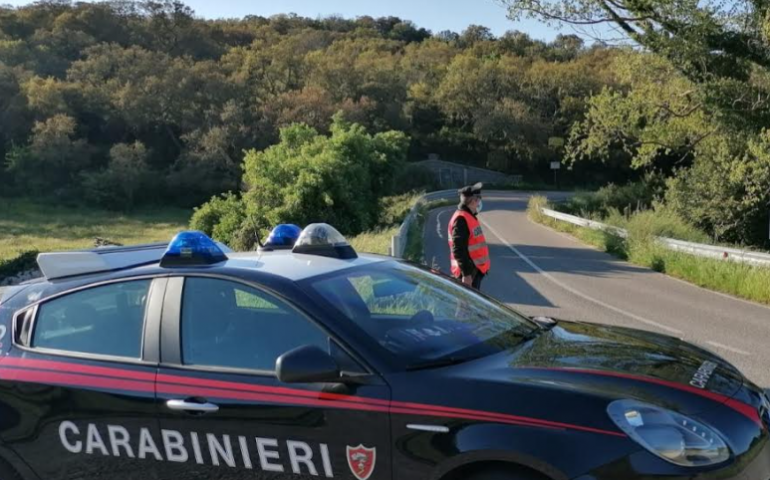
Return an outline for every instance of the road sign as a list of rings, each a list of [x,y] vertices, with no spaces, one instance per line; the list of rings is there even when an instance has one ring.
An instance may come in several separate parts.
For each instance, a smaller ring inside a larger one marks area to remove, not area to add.
[[[550,168],[553,170],[559,170],[560,168],[560,162],[556,161],[550,163]]]

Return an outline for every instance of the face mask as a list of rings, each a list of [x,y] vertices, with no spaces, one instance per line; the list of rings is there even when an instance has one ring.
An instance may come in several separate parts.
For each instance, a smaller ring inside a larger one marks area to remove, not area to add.
[[[483,200],[479,200],[477,207],[477,213],[480,213],[482,211],[483,207]]]

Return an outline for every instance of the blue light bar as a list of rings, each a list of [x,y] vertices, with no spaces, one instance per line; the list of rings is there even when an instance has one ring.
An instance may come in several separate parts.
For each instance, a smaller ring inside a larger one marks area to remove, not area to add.
[[[280,224],[271,231],[263,248],[264,250],[281,249],[291,249],[294,245],[301,233],[301,228],[293,224]]]
[[[185,231],[177,234],[170,243],[160,262],[160,267],[181,266],[192,266],[209,265],[225,261],[227,257],[220,247],[210,238],[202,232],[198,231]]]

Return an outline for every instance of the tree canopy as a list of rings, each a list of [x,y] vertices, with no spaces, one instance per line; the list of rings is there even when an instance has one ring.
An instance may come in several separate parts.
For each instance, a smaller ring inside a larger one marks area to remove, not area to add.
[[[549,137],[568,137],[570,124],[582,116],[587,98],[611,81],[607,69],[614,51],[586,47],[578,37],[566,35],[548,44],[516,31],[497,38],[485,26],[473,25],[462,32],[435,34],[398,17],[344,19],[336,17],[312,19],[289,15],[222,20],[203,20],[181,2],[170,0],[79,2],[48,0],[17,8],[0,6],[0,160],[0,189],[7,194],[34,192],[61,201],[85,198],[111,208],[130,208],[137,204],[162,201],[190,207],[223,192],[241,190],[243,151],[261,150],[280,142],[280,130],[298,122],[329,135],[335,113],[375,134],[395,130],[407,134],[409,159],[425,159],[428,153],[439,153],[443,158],[535,177],[548,175],[547,162],[561,154],[549,147]],[[111,187],[128,169],[132,172],[128,188]],[[592,173],[618,179],[596,163]]]

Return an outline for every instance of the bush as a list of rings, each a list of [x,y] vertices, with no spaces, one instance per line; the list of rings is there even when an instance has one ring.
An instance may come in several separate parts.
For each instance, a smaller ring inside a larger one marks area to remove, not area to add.
[[[628,236],[626,240],[627,258],[635,263],[643,265],[660,272],[666,272],[665,260],[668,251],[658,243],[656,237],[672,238],[700,243],[708,243],[708,236],[704,233],[688,223],[672,210],[663,208],[638,212],[631,216],[626,225]]]
[[[190,229],[202,231],[213,238],[226,244],[235,249],[242,249],[247,246],[242,245],[242,234],[241,229],[246,217],[244,202],[233,193],[227,193],[221,196],[214,197],[208,202],[196,208],[190,222]]]
[[[332,224],[346,235],[354,235],[377,226],[380,210],[379,199],[389,193],[393,179],[405,160],[407,145],[406,137],[400,132],[387,132],[374,135],[367,134],[361,126],[348,124],[336,116],[329,136],[322,136],[306,125],[295,125],[281,130],[281,142],[261,152],[249,151],[245,159],[244,178],[249,190],[243,197],[247,215],[259,221],[260,232],[265,232],[273,225],[289,222],[301,225],[322,221]]]
[[[39,252],[35,249],[30,251],[26,251],[17,256],[17,257],[6,260],[0,260],[0,281],[18,274],[30,270],[34,270],[38,268],[37,263],[37,257]]]
[[[663,195],[665,182],[657,175],[649,175],[639,182],[634,182],[621,186],[610,184],[593,193],[585,193],[577,194],[564,204],[561,209],[567,212],[585,217],[598,218],[605,217],[613,210],[618,210],[628,215],[634,212],[651,208],[656,200]]]
[[[117,210],[132,210],[140,196],[145,201],[160,185],[159,176],[150,169],[147,163],[148,151],[142,143],[138,141],[132,144],[117,144],[110,149],[110,160],[106,169],[98,172],[84,173],[82,184],[86,198],[100,206]]]
[[[546,217],[542,213],[542,209],[545,208],[551,209],[552,207],[549,203],[547,197],[539,195],[534,195],[530,197],[527,210],[529,218],[538,223],[543,223],[543,221]]]
[[[377,223],[377,227],[389,227],[399,225],[406,217],[414,204],[423,193],[421,192],[412,192],[403,194],[385,197],[380,200],[380,214]]]
[[[716,241],[770,247],[767,237],[767,211],[770,201],[770,129],[749,141],[745,154],[739,155],[728,149],[715,149],[697,160],[693,165],[670,180],[666,197],[666,202],[683,217],[712,234]]]

